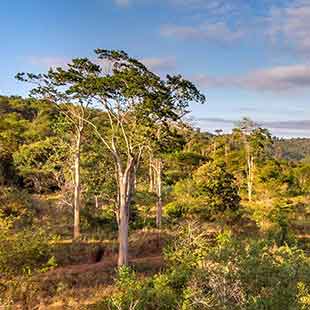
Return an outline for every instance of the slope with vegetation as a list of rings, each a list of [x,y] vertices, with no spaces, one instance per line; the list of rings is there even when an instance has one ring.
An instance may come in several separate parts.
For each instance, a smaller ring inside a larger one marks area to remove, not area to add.
[[[0,305],[7,309],[260,309],[310,309],[310,197],[310,168],[305,147],[303,154],[291,147],[292,141],[272,139],[268,131],[246,118],[229,134],[210,135],[194,128],[183,120],[192,101],[203,103],[206,99],[193,84],[179,76],[169,76],[164,81],[140,63],[123,52],[99,50],[95,53],[101,62],[94,63],[87,59],[76,59],[66,68],[52,69],[44,75],[18,74],[19,79],[36,83],[30,99],[0,96]],[[109,63],[110,72],[97,63]]]

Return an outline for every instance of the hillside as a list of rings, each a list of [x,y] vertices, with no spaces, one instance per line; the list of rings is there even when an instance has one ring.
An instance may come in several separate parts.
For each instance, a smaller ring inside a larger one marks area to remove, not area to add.
[[[278,158],[289,160],[297,161],[305,159],[309,156],[310,152],[310,139],[306,138],[292,138],[290,139],[276,139],[274,149],[275,147],[275,156]]]
[[[68,70],[59,69],[49,72],[40,83],[47,83],[45,87],[36,89],[39,97],[44,94],[46,98],[0,97],[0,305],[7,309],[82,309],[125,310],[276,309],[308,309],[310,297],[310,165],[305,159],[309,153],[307,139],[273,140],[268,130],[255,126],[251,120],[244,118],[231,134],[210,135],[192,127],[183,120],[192,99],[203,102],[205,98],[194,85],[178,76],[162,81],[139,62],[120,52],[98,51],[102,57],[115,57],[116,68],[112,76],[98,77],[98,66],[85,59],[76,60]],[[85,65],[91,72],[85,73]],[[101,109],[97,106],[100,97]]]

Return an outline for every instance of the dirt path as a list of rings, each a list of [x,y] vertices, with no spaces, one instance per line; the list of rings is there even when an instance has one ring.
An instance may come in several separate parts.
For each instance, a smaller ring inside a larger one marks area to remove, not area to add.
[[[89,263],[83,264],[71,265],[64,267],[60,267],[50,271],[45,274],[45,278],[58,277],[62,277],[65,275],[70,275],[87,273],[92,272],[102,272],[106,271],[109,272],[113,271],[117,266],[117,256],[103,258],[101,262],[95,263]],[[163,267],[164,264],[162,256],[157,255],[155,256],[151,256],[139,258],[131,258],[128,263],[133,266],[137,266],[143,269],[148,267],[157,270]]]

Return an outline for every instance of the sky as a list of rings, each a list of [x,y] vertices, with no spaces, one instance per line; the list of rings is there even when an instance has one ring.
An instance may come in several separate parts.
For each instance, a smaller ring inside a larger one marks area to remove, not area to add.
[[[207,97],[207,103],[203,105],[193,104],[190,119],[194,125],[211,132],[218,128],[228,132],[243,117],[250,117],[262,126],[267,128],[275,135],[282,137],[310,137],[310,0],[96,0],[0,0],[0,94],[28,96],[29,86],[13,79],[17,72],[45,72],[50,66],[63,66],[75,57],[94,57],[94,48],[116,49],[125,51],[131,56],[139,59],[160,75],[179,73],[197,84]]]

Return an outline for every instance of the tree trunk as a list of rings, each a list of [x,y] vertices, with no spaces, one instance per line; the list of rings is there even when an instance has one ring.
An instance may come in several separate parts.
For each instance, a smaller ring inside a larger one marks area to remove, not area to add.
[[[154,183],[155,183],[154,180],[154,174],[153,163],[152,156],[150,156],[149,161],[149,192],[152,193],[154,192],[154,186],[155,188]]]
[[[224,150],[225,154],[225,163],[228,164],[228,159],[229,145],[228,146],[227,142],[225,142]]]
[[[95,203],[96,209],[99,209],[99,206],[98,197],[99,196],[95,195]]]
[[[80,156],[81,134],[81,130],[78,130],[77,134],[76,147],[74,165],[74,229],[73,238],[77,240],[80,236],[80,192],[81,188],[80,179]]]
[[[213,148],[213,156],[217,155],[216,154],[217,145],[216,141],[214,141]]]
[[[118,262],[118,266],[120,267],[128,264],[128,242],[129,210],[129,203],[127,198],[126,197],[126,192],[125,185],[121,183],[120,190],[120,195],[119,216],[119,245]]]
[[[123,265],[128,265],[128,245],[129,241],[128,237],[129,225],[129,209],[134,188],[134,183],[135,177],[134,179],[135,169],[134,162],[135,161],[131,160],[126,169],[124,173],[119,169],[118,171],[119,179],[118,177],[119,189],[119,227],[118,234],[119,244],[118,263],[118,267],[125,266]]]
[[[157,204],[156,221],[156,225],[159,229],[161,227],[162,217],[162,182],[161,178],[162,170],[162,164],[160,158],[159,160],[158,158],[156,167],[157,177],[157,189],[156,187],[157,195]]]
[[[252,199],[253,183],[253,170],[254,160],[252,156],[249,156],[247,160],[248,166],[248,199],[251,203]]]

